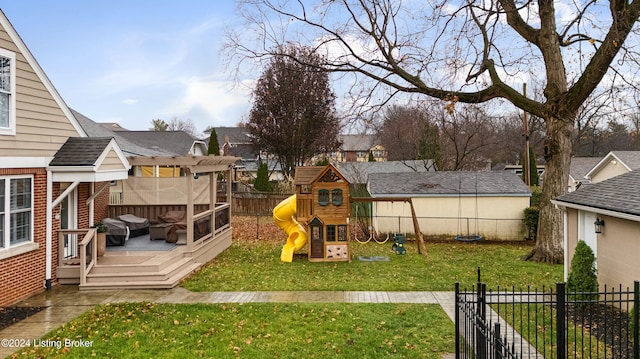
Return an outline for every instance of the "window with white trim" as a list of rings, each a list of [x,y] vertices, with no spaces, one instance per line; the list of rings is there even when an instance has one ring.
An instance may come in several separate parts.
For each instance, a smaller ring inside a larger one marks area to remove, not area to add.
[[[15,53],[8,51],[4,49],[0,49],[0,135],[15,135],[16,131],[15,96],[16,89],[15,82],[16,71],[15,68]]]
[[[33,241],[33,177],[24,177],[14,176],[12,177],[0,177],[0,249],[8,249],[24,243],[29,243]]]

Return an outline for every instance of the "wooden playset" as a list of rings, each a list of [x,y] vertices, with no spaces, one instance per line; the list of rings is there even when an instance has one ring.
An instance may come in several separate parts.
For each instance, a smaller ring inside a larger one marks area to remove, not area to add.
[[[350,261],[349,236],[349,219],[351,210],[349,192],[349,184],[345,177],[332,165],[325,166],[308,166],[296,168],[294,182],[296,189],[296,194],[281,202],[273,211],[274,221],[289,237],[282,251],[281,260],[287,262],[291,262],[294,252],[300,250],[308,243],[308,260],[314,262]]]

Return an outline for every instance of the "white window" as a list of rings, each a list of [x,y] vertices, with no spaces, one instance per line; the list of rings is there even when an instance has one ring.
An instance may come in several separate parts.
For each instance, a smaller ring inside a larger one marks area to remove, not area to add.
[[[33,177],[23,177],[13,176],[11,177],[0,177],[0,250],[12,248],[20,244],[33,242]]]
[[[0,48],[0,135],[15,135],[16,131],[16,119],[15,108],[16,98],[15,94],[16,90],[15,79],[15,53]]]

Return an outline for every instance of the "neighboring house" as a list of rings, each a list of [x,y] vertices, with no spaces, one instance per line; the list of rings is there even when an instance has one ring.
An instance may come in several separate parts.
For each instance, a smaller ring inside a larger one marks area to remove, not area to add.
[[[640,151],[611,151],[594,166],[584,177],[592,183],[597,183],[621,174],[623,174],[640,168]]]
[[[499,164],[493,167],[492,170],[501,170],[511,172],[517,174],[524,181],[522,165]],[[538,182],[541,187],[543,183],[543,178],[545,169],[545,165],[536,165],[538,176]]]
[[[592,183],[586,176],[589,171],[604,158],[600,157],[572,157],[571,160],[568,187],[568,192],[572,192],[576,190],[582,186],[582,185]]]
[[[387,152],[385,148],[377,142],[377,137],[374,135],[365,135],[361,134],[357,135],[349,134],[338,135],[338,141],[342,144],[336,152],[329,154],[329,158],[333,163],[344,162],[365,162],[369,161],[369,155],[371,152],[375,161],[382,162],[387,160]]]
[[[100,122],[99,125],[111,131],[129,131],[129,130],[123,127],[118,123],[112,122]]]
[[[108,191],[103,191],[110,181],[126,178],[130,166],[118,144],[111,138],[89,138],[4,14],[0,11],[0,132],[0,306],[4,306],[49,288],[57,282],[58,254],[60,245],[58,232],[62,229],[88,228],[106,215]]]
[[[612,288],[620,285],[633,287],[633,281],[640,278],[640,268],[638,264],[638,256],[640,252],[640,197],[640,171],[632,171],[597,183],[593,183],[570,193],[558,197],[551,202],[564,210],[564,242],[565,254],[564,263],[566,280],[577,242],[582,239],[591,247],[595,255],[599,282],[601,288],[606,285]],[[597,222],[601,225],[599,230],[595,227]]]
[[[366,184],[368,176],[373,173],[391,173],[414,172],[436,171],[435,165],[432,160],[410,160],[406,161],[396,161],[374,162],[340,162],[336,163],[336,167],[347,179],[352,184]]]
[[[141,147],[162,152],[172,156],[207,156],[207,146],[205,142],[194,138],[189,134],[183,131],[116,131],[119,136]],[[173,166],[169,167],[163,166],[136,166],[133,171],[134,175],[140,177],[176,177],[181,176],[179,166]]]
[[[260,150],[255,148],[252,142],[247,128],[243,127],[215,127],[218,143],[220,147],[220,152],[222,155],[239,157],[244,161],[250,160],[254,161],[258,159],[260,154]],[[209,142],[209,136],[205,141]]]
[[[413,226],[409,204],[402,201],[404,197],[412,200],[422,233],[427,235],[462,236],[479,235],[485,238],[512,240],[524,238],[524,227],[522,221],[525,208],[529,207],[531,191],[515,173],[499,171],[457,171],[455,172],[437,172],[375,173],[370,174],[368,180],[368,190],[373,198],[395,200],[395,202],[373,202],[373,222],[375,230],[382,233],[396,232],[409,233],[413,232]]]
[[[233,156],[242,158],[235,164],[233,181],[248,182],[254,181],[257,176],[257,172],[260,161],[265,162],[268,167],[270,176],[269,181],[280,181],[285,179],[280,169],[279,162],[274,158],[256,148],[251,141],[250,135],[246,127],[218,127],[215,128],[221,154],[227,156]],[[209,137],[204,141],[209,142]]]

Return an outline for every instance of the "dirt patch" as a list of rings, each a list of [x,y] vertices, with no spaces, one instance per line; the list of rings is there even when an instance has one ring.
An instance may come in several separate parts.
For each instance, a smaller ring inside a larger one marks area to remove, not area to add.
[[[610,305],[600,304],[592,305],[571,305],[567,306],[567,316],[578,328],[582,328],[602,342],[606,344],[612,351],[612,358],[623,358],[632,357],[633,349],[631,340],[632,335],[629,330],[629,315],[628,313]]]
[[[43,307],[0,307],[0,330],[4,329],[39,312],[45,308]]]

